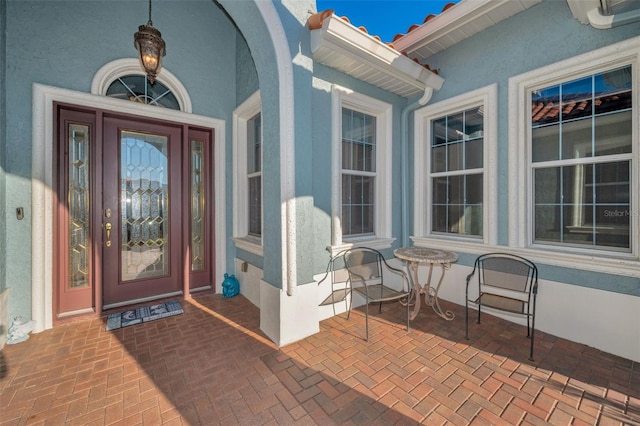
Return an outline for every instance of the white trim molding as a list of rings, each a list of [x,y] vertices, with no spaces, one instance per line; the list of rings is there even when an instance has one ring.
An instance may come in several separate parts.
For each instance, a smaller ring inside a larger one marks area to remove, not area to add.
[[[215,225],[215,271],[226,270],[226,247],[225,154],[225,120],[191,114],[179,111],[131,102],[34,83],[33,88],[32,129],[32,237],[31,241],[32,251],[31,267],[32,275],[32,319],[36,321],[35,333],[53,327],[53,261],[54,249],[52,237],[53,233],[54,168],[53,162],[54,130],[53,103],[59,102],[129,114],[205,127],[214,129],[215,186],[214,190],[216,195],[214,205]]]

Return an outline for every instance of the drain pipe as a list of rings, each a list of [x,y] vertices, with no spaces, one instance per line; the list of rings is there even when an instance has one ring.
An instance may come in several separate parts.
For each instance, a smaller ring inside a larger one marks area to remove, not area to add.
[[[422,106],[426,105],[433,95],[433,88],[426,86],[424,95],[418,100],[406,106],[401,113],[401,149],[402,154],[401,163],[402,171],[401,180],[402,186],[401,190],[402,198],[401,208],[402,236],[402,246],[406,248],[409,244],[408,229],[408,196],[407,192],[408,182],[408,172],[409,168],[407,162],[408,162],[409,120],[409,114]]]

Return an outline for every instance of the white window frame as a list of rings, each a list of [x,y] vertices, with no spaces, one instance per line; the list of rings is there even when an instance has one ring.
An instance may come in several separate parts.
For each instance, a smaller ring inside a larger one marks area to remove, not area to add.
[[[249,213],[247,159],[247,128],[248,122],[262,110],[260,91],[253,94],[237,108],[233,111],[233,162],[234,166],[233,181],[233,206],[234,210],[233,221],[233,240],[237,248],[259,256],[263,256],[263,238],[249,235]],[[264,225],[264,216],[262,211],[261,218]]]
[[[640,203],[639,199],[640,187],[639,165],[640,147],[639,138],[640,82],[640,37],[636,37],[509,78],[509,121],[510,125],[509,140],[509,200],[509,245],[525,254],[536,257],[552,265],[576,268],[606,273],[637,275],[639,255],[640,235]],[[630,180],[630,194],[636,194],[632,201],[630,227],[630,252],[610,251],[603,249],[550,245],[533,242],[533,191],[531,155],[531,125],[530,102],[532,90],[570,81],[606,70],[631,65],[633,86],[632,99],[632,146]]]
[[[455,250],[468,249],[476,252],[480,246],[497,244],[498,217],[497,196],[497,104],[498,88],[496,83],[434,104],[415,111],[414,116],[414,234],[411,238],[416,246],[431,246],[435,244],[441,248]],[[431,208],[433,196],[432,191],[431,157],[432,121],[446,115],[458,113],[482,105],[484,109],[483,132],[483,234],[481,238],[463,235],[436,233],[432,232]]]
[[[395,240],[392,236],[392,104],[390,104],[336,85],[332,89],[332,211],[332,232],[331,253],[335,254],[350,247],[365,246],[380,249],[389,248]],[[376,117],[376,176],[374,226],[374,236],[343,237],[341,224],[342,196],[342,108],[352,109]]]

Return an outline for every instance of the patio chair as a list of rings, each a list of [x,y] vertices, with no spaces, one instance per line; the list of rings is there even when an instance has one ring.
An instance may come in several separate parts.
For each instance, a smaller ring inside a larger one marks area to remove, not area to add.
[[[345,265],[349,274],[349,280],[352,292],[360,294],[365,300],[366,341],[369,341],[369,303],[379,303],[379,314],[381,311],[383,302],[409,300],[411,285],[405,272],[389,265],[379,251],[369,248],[353,248],[345,252],[344,257]],[[406,328],[409,332],[409,303],[401,304],[397,302],[397,306],[406,309],[407,324]],[[389,285],[389,281],[395,275],[399,280],[394,286]],[[351,308],[349,308],[348,319],[350,315]]]
[[[482,306],[489,308],[525,316],[527,320],[527,335],[530,339],[530,353],[529,360],[533,360],[536,299],[538,288],[538,276],[536,264],[520,256],[504,253],[491,253],[477,257],[472,273],[467,276],[465,297],[466,321],[465,338],[469,340],[469,303],[477,306],[478,316],[477,323],[480,324]],[[469,288],[471,279],[477,272],[478,278],[478,287],[477,298],[469,299]]]

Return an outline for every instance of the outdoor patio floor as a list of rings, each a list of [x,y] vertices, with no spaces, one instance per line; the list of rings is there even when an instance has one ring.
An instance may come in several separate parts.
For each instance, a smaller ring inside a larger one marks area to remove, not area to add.
[[[0,374],[0,424],[154,425],[237,424],[245,425],[280,424],[447,424],[640,424],[640,367],[637,363],[537,331],[535,335],[535,362],[528,361],[528,342],[525,329],[487,315],[481,324],[470,325],[471,340],[464,339],[464,308],[444,302],[442,306],[455,312],[456,318],[450,323],[436,316],[430,308],[423,306],[409,333],[403,327],[403,310],[396,304],[384,305],[382,314],[371,321],[371,342],[364,341],[364,314],[360,310],[323,321],[318,334],[279,349],[259,331],[259,310],[242,296],[227,299],[209,293],[183,302],[184,314],[109,332],[105,331],[105,318],[70,323],[33,335],[24,343],[4,346]]]

